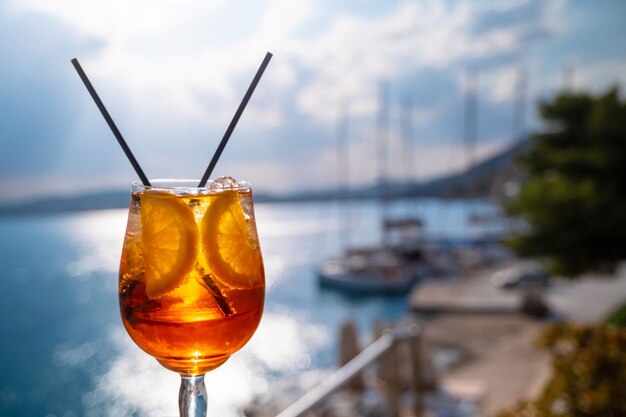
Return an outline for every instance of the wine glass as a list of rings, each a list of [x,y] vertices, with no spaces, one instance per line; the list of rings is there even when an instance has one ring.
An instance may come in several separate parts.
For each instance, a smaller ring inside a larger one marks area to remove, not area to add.
[[[127,331],[136,344],[168,369],[180,373],[182,380],[179,396],[180,416],[205,416],[207,407],[204,374],[222,364],[248,341],[258,326],[263,312],[265,284],[263,263],[255,223],[251,187],[230,177],[223,177],[209,183],[206,187],[197,187],[198,181],[186,180],[153,180],[149,187],[137,182],[132,184],[129,214],[121,259],[119,279],[119,298],[122,321]]]

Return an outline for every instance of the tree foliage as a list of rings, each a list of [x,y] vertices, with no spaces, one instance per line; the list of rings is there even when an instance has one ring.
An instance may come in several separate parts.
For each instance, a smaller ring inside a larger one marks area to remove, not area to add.
[[[574,276],[591,271],[612,272],[619,261],[626,259],[626,103],[620,97],[616,88],[596,97],[585,93],[561,94],[551,101],[540,103],[540,116],[546,123],[545,131],[532,136],[530,150],[519,159],[526,177],[519,194],[508,203],[507,208],[510,213],[523,219],[527,227],[510,237],[509,244],[519,255],[545,258],[552,273],[567,276]]]
[[[626,327],[626,301],[617,308],[609,313],[603,320],[604,324],[614,326],[619,326]]]
[[[541,395],[535,400],[521,403],[512,409],[499,413],[496,417],[617,417],[626,416],[626,328],[618,326],[578,326],[570,324],[560,324],[549,328],[542,336],[540,343],[552,353],[552,377],[547,383]]]

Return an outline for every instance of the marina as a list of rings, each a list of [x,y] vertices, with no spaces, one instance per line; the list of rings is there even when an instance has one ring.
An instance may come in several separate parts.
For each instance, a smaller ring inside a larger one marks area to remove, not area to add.
[[[6,301],[0,305],[1,313],[22,318],[2,326],[0,354],[14,359],[3,364],[4,385],[0,410],[5,414],[37,414],[73,412],[77,415],[96,415],[158,413],[165,415],[175,413],[177,382],[168,372],[161,372],[160,365],[126,339],[117,310],[117,266],[126,219],[126,210],[98,211],[0,219],[0,235],[14,243],[1,255],[7,278],[0,282]],[[293,390],[336,367],[338,329],[347,320],[353,320],[362,338],[369,338],[374,321],[393,322],[410,313],[407,296],[375,297],[358,297],[319,288],[313,266],[340,251],[336,240],[339,224],[328,220],[336,210],[335,203],[293,203],[289,204],[257,204],[257,216],[268,281],[265,313],[257,333],[243,350],[215,372],[215,379],[207,378],[207,387],[219,383],[221,373],[236,375],[239,388],[208,399],[226,415],[235,416],[245,404],[269,394],[269,387],[285,387],[286,391]],[[426,232],[461,237],[466,225],[463,219],[469,205],[478,210],[489,211],[491,207],[478,202],[423,200],[419,214],[428,220]],[[378,242],[380,230],[373,221],[378,214],[375,202],[355,203],[354,243],[365,246]],[[137,397],[132,388],[137,382],[158,387]],[[37,262],[23,263],[20,254],[28,253]],[[278,335],[282,338],[279,346],[272,342]],[[40,395],[43,391],[55,394],[49,397]],[[31,345],[32,351],[17,348]]]

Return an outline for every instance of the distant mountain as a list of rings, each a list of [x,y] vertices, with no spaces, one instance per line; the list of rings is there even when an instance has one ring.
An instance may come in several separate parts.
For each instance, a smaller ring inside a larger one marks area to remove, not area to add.
[[[26,215],[44,213],[54,213],[70,211],[82,211],[117,208],[128,207],[129,203],[129,193],[118,191],[105,191],[107,192],[83,194],[75,196],[49,197],[16,204],[6,205],[0,206],[0,215],[16,215],[14,214]]]
[[[514,161],[516,156],[528,148],[529,140],[519,142],[510,148],[477,164],[465,172],[448,175],[424,182],[409,183],[392,181],[351,190],[347,193],[342,193],[343,198],[362,199],[421,197],[462,198],[497,197],[501,195],[505,184],[510,181],[519,181],[521,174]],[[129,195],[127,191],[106,191],[108,192],[83,194],[75,196],[55,197],[44,198],[22,203],[0,205],[0,216],[79,211],[119,208],[127,208],[129,203]],[[337,188],[319,191],[303,191],[286,195],[278,195],[260,192],[255,193],[255,202],[293,202],[335,200],[339,194]]]
[[[421,184],[415,184],[412,192],[417,195],[433,195],[441,197],[461,198],[474,197],[485,197],[500,198],[505,192],[506,183],[521,181],[522,173],[516,163],[517,156],[527,151],[530,145],[530,140],[523,140],[517,142],[509,148],[480,162],[464,172],[443,177]]]
[[[264,195],[268,200],[291,201],[307,201],[334,200],[339,198],[362,199],[422,197],[460,198],[501,197],[504,192],[505,185],[510,182],[518,182],[522,175],[515,162],[516,157],[527,150],[530,142],[526,139],[518,142],[509,148],[486,159],[463,172],[450,174],[427,181],[410,183],[397,181],[388,181],[383,183],[350,190],[346,193],[334,189],[312,192],[303,191],[299,193],[293,193],[279,198],[268,195]],[[258,194],[254,200],[260,200]]]

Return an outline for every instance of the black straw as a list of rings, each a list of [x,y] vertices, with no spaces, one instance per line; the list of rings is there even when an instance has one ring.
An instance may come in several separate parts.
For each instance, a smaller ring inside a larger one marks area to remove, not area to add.
[[[115,137],[135,170],[144,186],[150,186],[151,184],[138,163],[120,132],[108,112],[88,78],[76,58],[71,60],[71,61],[83,82]]]
[[[254,78],[228,127],[211,160],[198,186],[203,188],[206,184],[226,145],[238,121],[254,91],[272,56],[271,52],[267,52],[265,57]]]

